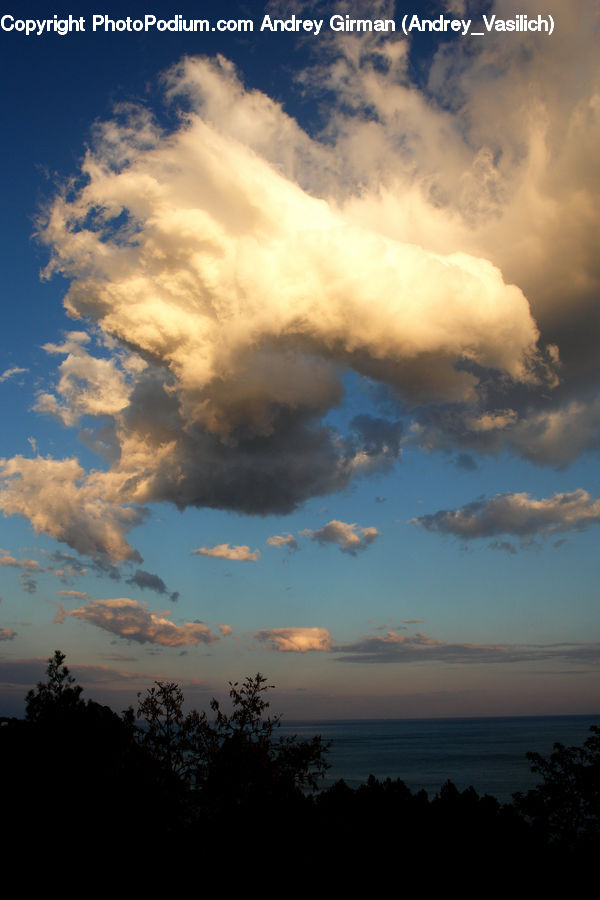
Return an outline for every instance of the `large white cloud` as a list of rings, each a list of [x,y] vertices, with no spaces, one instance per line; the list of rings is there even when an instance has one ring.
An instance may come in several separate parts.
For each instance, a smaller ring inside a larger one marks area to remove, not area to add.
[[[244,410],[218,395],[220,383],[251,378],[242,395],[265,394],[265,377],[281,368],[280,352],[299,346],[369,374],[377,367],[378,376],[409,396],[415,388],[411,363],[421,372],[426,359],[431,373],[430,395],[462,398],[471,395],[475,379],[453,367],[461,358],[504,370],[517,379],[530,379],[527,362],[536,355],[537,330],[521,290],[503,282],[500,272],[486,260],[457,250],[441,256],[411,241],[394,239],[358,223],[331,200],[314,197],[233,134],[230,118],[214,114],[213,103],[227,96],[235,121],[249,101],[230,66],[220,61],[187,60],[179,77],[196,109],[174,135],[156,136],[148,150],[139,148],[139,134],[113,123],[83,166],[89,182],[75,198],[61,198],[52,206],[43,235],[55,254],[51,267],[74,279],[64,304],[72,317],[92,316],[103,330],[165,364],[176,377],[176,388],[185,416],[225,439],[241,419],[259,434],[272,425],[268,405],[315,404],[330,388],[309,378],[307,371],[270,384],[263,402]],[[265,97],[252,105],[254,134],[264,120],[293,140],[286,116]],[[115,232],[114,218],[125,214],[128,222]]]
[[[102,427],[83,436],[108,468],[85,473],[75,460],[6,460],[2,510],[28,516],[36,527],[84,553],[136,559],[124,535],[141,517],[132,505],[160,501],[257,513],[288,512],[310,497],[346,488],[354,477],[391,465],[399,455],[399,424],[356,417],[349,434],[338,434],[325,419],[344,397],[342,374],[349,368],[380,383],[419,418],[409,437],[425,446],[495,451],[507,444],[534,461],[563,462],[599,442],[596,304],[600,280],[597,252],[600,114],[596,21],[585,1],[548,0],[559,28],[555,36],[490,34],[477,45],[456,39],[441,46],[423,87],[411,83],[407,42],[399,37],[332,35],[316,47],[315,67],[302,75],[305,89],[326,91],[328,102],[325,133],[311,137],[271,99],[244,86],[227,60],[185,59],[167,78],[169,98],[187,105],[176,130],[165,135],[147,111],[129,106],[96,129],[96,142],[83,160],[81,189],[64,191],[48,208],[38,231],[53,255],[47,273],[60,272],[71,281],[64,303],[70,316],[93,323],[103,349],[95,351],[82,331],[45,349],[64,356],[54,390],[40,392],[36,407],[72,424],[96,415]],[[47,477],[52,466],[61,483],[61,503]],[[497,0],[493,12],[512,15],[508,2]],[[524,0],[520,11],[538,14],[532,0]]]

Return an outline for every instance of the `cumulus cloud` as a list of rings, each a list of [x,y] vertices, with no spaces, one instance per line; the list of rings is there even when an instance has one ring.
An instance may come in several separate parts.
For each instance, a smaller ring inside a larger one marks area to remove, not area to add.
[[[201,555],[235,561],[257,561],[260,556],[259,550],[250,551],[249,547],[245,545],[235,546],[230,546],[227,542],[210,548],[202,547],[190,552],[195,555]]]
[[[327,629],[316,627],[287,627],[279,628],[265,629],[255,632],[254,637],[266,648],[284,652],[295,652],[304,653],[310,651],[329,651],[332,646],[332,639]]]
[[[85,473],[75,458],[60,460],[38,457],[31,459],[17,456],[10,459],[0,459],[0,509],[6,515],[21,515],[28,518],[36,532],[42,532],[67,543],[79,552],[94,557],[104,555],[119,560],[141,561],[140,554],[127,543],[125,534],[145,518],[146,512],[143,508],[125,508],[103,496],[104,472]]]
[[[298,550],[298,544],[296,538],[290,533],[283,535],[276,535],[272,536],[267,539],[267,545],[279,548],[286,547],[291,550]]]
[[[55,415],[66,425],[76,425],[83,415],[104,416],[115,415],[127,405],[129,392],[125,374],[119,366],[121,359],[110,359],[96,358],[88,353],[84,346],[90,342],[90,336],[85,332],[69,332],[63,344],[46,343],[43,348],[50,354],[65,354],[66,358],[59,366],[59,379],[57,387],[58,399],[55,394],[40,391],[36,402],[35,409]]]
[[[0,628],[0,641],[13,640],[16,636],[17,633],[13,630],[9,629]]]
[[[320,529],[316,530],[305,529],[299,533],[321,544],[334,543],[338,545],[340,550],[355,556],[357,552],[365,549],[378,538],[380,532],[374,527],[361,527],[356,524],[350,524],[337,520],[332,520]]]
[[[35,527],[87,555],[140,561],[125,536],[143,517],[140,507],[154,501],[259,514],[291,512],[309,498],[345,489],[355,477],[390,467],[399,456],[401,438],[428,448],[452,449],[467,466],[471,454],[509,447],[535,462],[560,463],[600,444],[597,300],[600,276],[597,251],[600,119],[598,97],[597,23],[586,0],[547,0],[560,25],[560,41],[528,33],[490,34],[477,45],[455,39],[441,44],[419,86],[411,80],[409,43],[401,36],[331,35],[314,46],[314,66],[300,75],[303,88],[327,98],[322,134],[308,135],[274,100],[243,85],[231,62],[186,58],[166,78],[168,98],[185,109],[172,133],[163,132],[147,109],[123,107],[97,129],[80,174],[46,209],[38,233],[52,255],[46,274],[60,273],[70,281],[64,307],[73,319],[86,322],[98,338],[77,330],[45,350],[62,357],[55,384],[38,395],[37,408],[75,426],[85,416],[84,441],[104,459],[106,469],[84,472],[77,460],[4,460],[3,511],[28,516]],[[382,386],[417,426],[403,433],[397,415],[386,420],[361,414],[338,432],[327,416],[343,402],[348,369]],[[63,508],[58,511],[51,468],[60,482]],[[534,0],[523,0],[519,11],[537,16]],[[491,12],[508,13],[506,0],[495,0]],[[376,7],[392,14],[391,2]]]
[[[203,643],[209,645],[219,640],[218,635],[213,634],[208,626],[201,623],[188,622],[178,626],[171,621],[167,612],[153,612],[144,604],[128,598],[110,599],[93,601],[69,612],[59,609],[64,621],[65,616],[80,619],[125,639],[167,646],[176,647]]]
[[[483,378],[486,386],[471,410],[460,409],[447,416],[442,408],[417,411],[427,428],[427,446],[461,445],[484,451],[509,444],[539,462],[565,462],[598,442],[599,420],[593,410],[600,372],[597,361],[598,324],[594,312],[600,279],[595,237],[598,229],[598,206],[592,201],[600,186],[600,172],[596,150],[600,132],[598,109],[599,60],[594,50],[598,37],[598,18],[585,1],[550,0],[546,7],[559,24],[560,40],[541,40],[524,32],[508,42],[504,33],[489,34],[477,48],[467,42],[446,41],[435,55],[424,92],[411,83],[407,43],[339,36],[326,61],[319,60],[308,84],[321,86],[339,102],[327,110],[328,133],[350,182],[360,182],[360,194],[344,202],[361,221],[397,239],[407,239],[443,253],[457,246],[495,262],[507,279],[523,288],[545,343],[559,346],[560,358],[552,350],[547,361],[562,382],[551,391],[524,391]],[[552,428],[553,419],[575,414],[574,401],[582,408],[583,430]],[[505,0],[492,3],[489,11],[503,18],[513,14]],[[533,17],[540,11],[532,0],[526,0],[519,10]],[[498,420],[506,409],[512,410],[512,422]],[[483,433],[476,423],[491,425],[495,417],[494,427]],[[582,60],[576,77],[572,59]]]
[[[561,532],[586,529],[589,525],[600,522],[600,499],[594,499],[582,488],[569,493],[558,493],[548,498],[537,500],[526,493],[500,494],[488,500],[475,501],[455,510],[443,510],[413,519],[412,522],[430,531],[454,535],[463,539],[469,539],[509,534],[522,538],[540,535],[546,536]],[[505,541],[499,547],[513,552]]]
[[[137,586],[141,589],[147,589],[152,590],[162,595],[167,595],[171,602],[176,602],[179,597],[179,592],[169,592],[162,578],[156,574],[150,573],[140,569],[137,569],[134,575],[127,579],[125,583]]]

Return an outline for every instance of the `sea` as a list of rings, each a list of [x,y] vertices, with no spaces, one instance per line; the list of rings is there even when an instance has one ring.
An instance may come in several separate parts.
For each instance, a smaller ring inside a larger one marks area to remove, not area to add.
[[[568,746],[581,746],[590,735],[590,725],[600,726],[600,715],[560,716],[378,720],[298,721],[282,723],[277,735],[295,735],[302,740],[318,735],[331,744],[327,757],[330,766],[323,784],[325,788],[342,778],[351,788],[364,784],[371,773],[380,780],[401,778],[413,792],[424,788],[431,800],[449,778],[461,791],[471,786],[480,794],[490,793],[501,802],[510,802],[514,793],[526,791],[542,780],[532,772],[525,753],[532,751],[548,757],[556,741]]]

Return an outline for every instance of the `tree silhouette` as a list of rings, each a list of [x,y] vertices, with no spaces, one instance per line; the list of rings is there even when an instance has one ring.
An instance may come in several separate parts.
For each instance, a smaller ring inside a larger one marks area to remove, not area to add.
[[[52,717],[69,715],[77,710],[81,710],[85,705],[81,697],[83,688],[76,684],[67,667],[63,665],[65,656],[61,651],[56,650],[53,657],[48,660],[47,673],[49,679],[46,683],[38,682],[36,690],[31,689],[26,696],[26,718],[29,722],[36,723]]]
[[[557,741],[548,759],[537,753],[528,753],[532,771],[542,776],[542,782],[525,794],[519,793],[514,796],[516,806],[531,822],[542,838],[557,847],[568,851],[578,849],[584,851],[597,845],[600,838],[600,726],[590,726],[591,735],[581,747],[567,747]]]
[[[298,797],[304,791],[316,789],[328,766],[325,760],[328,745],[319,737],[300,741],[295,735],[276,739],[273,733],[281,724],[281,715],[271,716],[266,713],[271,704],[263,695],[273,687],[260,672],[253,677],[247,677],[242,684],[229,682],[232,713],[226,714],[214,697],[209,704],[214,717],[211,721],[205,712],[183,713],[183,695],[176,683],[156,682],[139,703],[137,715],[145,723],[138,733],[141,744],[200,796],[200,802],[211,807],[242,806],[254,802],[259,796],[261,801]]]
[[[162,838],[193,850],[201,843],[211,858],[230,862],[232,828],[247,836],[235,850],[235,860],[256,866],[256,835],[276,855],[292,853],[291,861],[336,836],[345,853],[392,856],[401,845],[414,861],[428,862],[431,853],[451,864],[467,847],[481,860],[509,859],[524,865],[594,858],[600,835],[600,727],[593,727],[582,748],[555,744],[549,759],[530,752],[531,768],[544,779],[532,792],[515,795],[515,806],[501,806],[492,796],[479,797],[473,788],[461,792],[448,781],[430,802],[424,790],[415,794],[401,781],[370,779],[355,790],[340,782],[313,798],[310,793],[321,785],[329,745],[318,738],[277,737],[281,716],[271,716],[267,692],[273,687],[261,673],[229,685],[230,713],[213,697],[209,712],[184,712],[184,694],[174,682],[156,682],[138,702],[137,717],[131,708],[121,716],[94,701],[83,702],[81,689],[64,664],[65,655],[57,650],[48,662],[47,680],[28,692],[26,720],[4,720],[0,729],[0,766],[11,775],[3,789],[3,812],[17,834],[49,818],[75,822],[89,840],[136,841],[140,847]]]
[[[0,764],[12,777],[3,792],[4,810],[21,829],[31,828],[31,822],[42,821],[49,813],[77,823],[90,840],[94,836],[102,840],[110,833],[115,838],[131,841],[133,835],[140,841],[157,835],[170,836],[185,826],[187,811],[176,776],[165,777],[165,769],[156,756],[139,744],[132,715],[128,712],[120,716],[108,707],[91,700],[82,700],[83,688],[77,684],[64,664],[65,656],[58,649],[48,661],[46,682],[41,682],[26,694],[26,721],[12,720],[0,730]]]

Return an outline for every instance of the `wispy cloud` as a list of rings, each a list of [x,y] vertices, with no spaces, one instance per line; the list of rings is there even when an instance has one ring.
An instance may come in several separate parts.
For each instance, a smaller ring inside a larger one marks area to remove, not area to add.
[[[600,642],[566,642],[547,644],[484,644],[445,642],[435,639],[424,633],[417,633],[413,635],[399,634],[391,630],[382,635],[368,635],[354,642],[332,647],[339,662],[386,663],[429,663],[436,662],[452,664],[501,664],[530,663],[551,660],[596,666],[600,665]]]
[[[86,591],[71,590],[65,589],[54,592],[57,594],[69,598],[77,599],[82,600],[87,600],[89,595]]]
[[[29,686],[37,682],[45,680],[44,675],[47,668],[47,659],[37,658],[27,658],[23,659],[0,659],[0,681],[4,684],[24,685]],[[88,665],[84,663],[78,663],[74,666],[68,666],[78,682],[88,685],[104,685],[116,682],[127,682],[141,677],[127,672],[115,670],[104,666]],[[152,681],[153,675],[142,676],[147,681]],[[125,656],[120,661],[125,661]]]
[[[34,578],[27,576],[24,572],[19,576],[22,589],[28,593],[31,594],[35,593],[37,589],[37,582]]]
[[[8,380],[16,376],[16,375],[23,374],[29,371],[30,369],[16,366],[11,368],[6,369],[0,376],[0,383]]]

